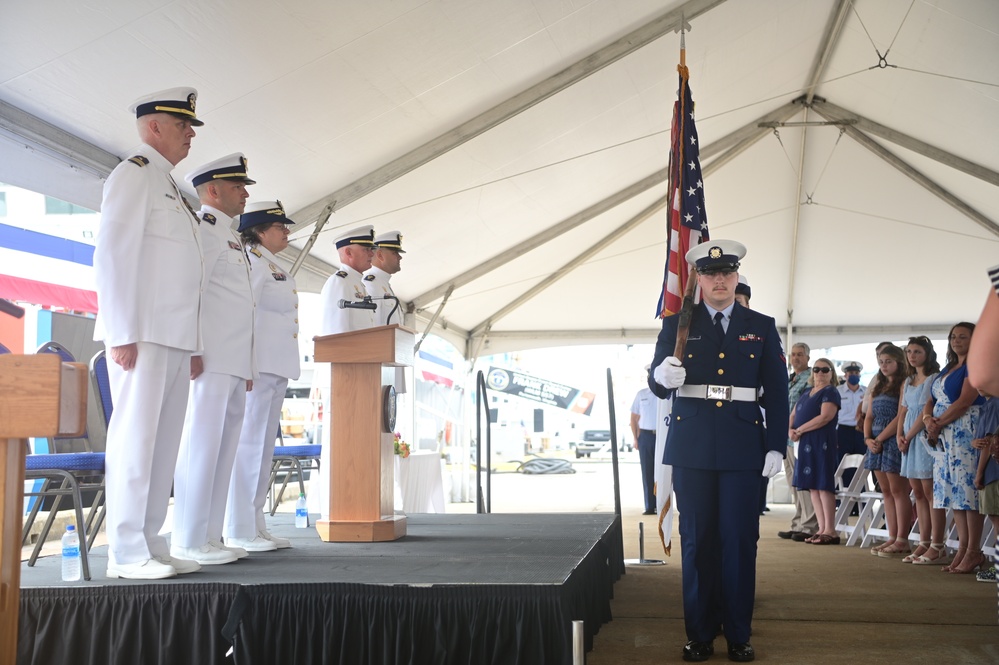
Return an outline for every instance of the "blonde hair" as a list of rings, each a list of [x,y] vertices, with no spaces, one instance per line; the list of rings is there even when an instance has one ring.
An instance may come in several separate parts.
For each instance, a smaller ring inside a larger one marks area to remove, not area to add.
[[[818,358],[812,365],[813,370],[807,380],[807,386],[814,387],[814,368],[816,363],[823,362],[830,368],[830,385],[834,387],[838,385],[839,381],[835,367],[830,359],[824,358]]]

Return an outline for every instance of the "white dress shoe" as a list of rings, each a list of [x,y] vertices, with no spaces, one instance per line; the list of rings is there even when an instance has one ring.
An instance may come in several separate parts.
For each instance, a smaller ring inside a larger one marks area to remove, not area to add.
[[[209,540],[209,545],[221,550],[232,552],[238,559],[244,558],[248,556],[248,552],[244,549],[240,547],[233,547],[227,546],[220,540]]]
[[[292,548],[291,541],[288,539],[275,536],[266,530],[260,530],[257,536],[269,540],[275,544],[278,549]]]
[[[180,558],[167,555],[159,555],[154,557],[158,561],[163,564],[170,565],[176,570],[178,574],[185,574],[197,572],[202,568],[196,561],[185,558]]]
[[[251,539],[227,537],[225,540],[227,547],[237,547],[245,550],[248,552],[260,552],[273,551],[277,549],[276,544],[269,540],[258,535]]]
[[[113,579],[123,578],[128,579],[138,579],[142,580],[163,579],[176,576],[178,571],[172,566],[162,563],[154,558],[128,564],[122,564],[109,560],[106,576]]]
[[[237,556],[232,552],[214,547],[210,543],[206,543],[198,547],[181,547],[175,545],[171,547],[170,557],[185,560],[189,560],[201,565],[219,565],[233,562],[237,560]]]

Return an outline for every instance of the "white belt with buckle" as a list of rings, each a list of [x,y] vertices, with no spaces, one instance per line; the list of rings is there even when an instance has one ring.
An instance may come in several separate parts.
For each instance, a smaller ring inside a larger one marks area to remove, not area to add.
[[[736,401],[757,402],[757,390],[753,388],[715,385],[688,385],[684,384],[677,389],[677,396],[681,397],[714,400]]]

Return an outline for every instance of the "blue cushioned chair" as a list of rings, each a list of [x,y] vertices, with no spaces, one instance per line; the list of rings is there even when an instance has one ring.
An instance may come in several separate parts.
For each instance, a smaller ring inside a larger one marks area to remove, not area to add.
[[[279,443],[274,450],[269,485],[271,489],[271,507],[270,514],[274,516],[293,471],[297,474],[301,494],[305,494],[304,481],[304,473],[305,469],[319,470],[320,465],[321,445],[315,444],[285,446],[282,431],[279,424],[277,435]],[[275,487],[278,475],[283,470],[284,472],[281,486],[275,497]]]
[[[31,528],[46,497],[53,497],[53,502],[28,562],[29,567],[34,565],[51,528],[63,497],[68,495],[72,501],[81,542],[81,562],[84,580],[91,580],[88,557],[88,552],[103,518],[104,454],[92,452],[85,434],[84,440],[88,452],[76,453],[60,453],[56,451],[56,442],[59,438],[49,440],[51,453],[33,454],[26,456],[25,480],[43,480],[40,488],[24,491],[25,497],[37,497],[26,519],[22,533],[22,546],[27,543]],[[58,355],[63,362],[75,362],[73,355],[61,345],[55,342],[48,342],[40,347],[36,353],[50,353]],[[83,509],[83,491],[96,491],[95,499],[85,520]]]

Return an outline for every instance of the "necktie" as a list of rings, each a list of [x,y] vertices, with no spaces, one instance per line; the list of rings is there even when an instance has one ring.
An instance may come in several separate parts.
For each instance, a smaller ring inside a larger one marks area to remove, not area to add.
[[[725,335],[725,331],[722,323],[724,316],[722,312],[716,312],[714,316],[714,326],[719,337],[723,339]]]

